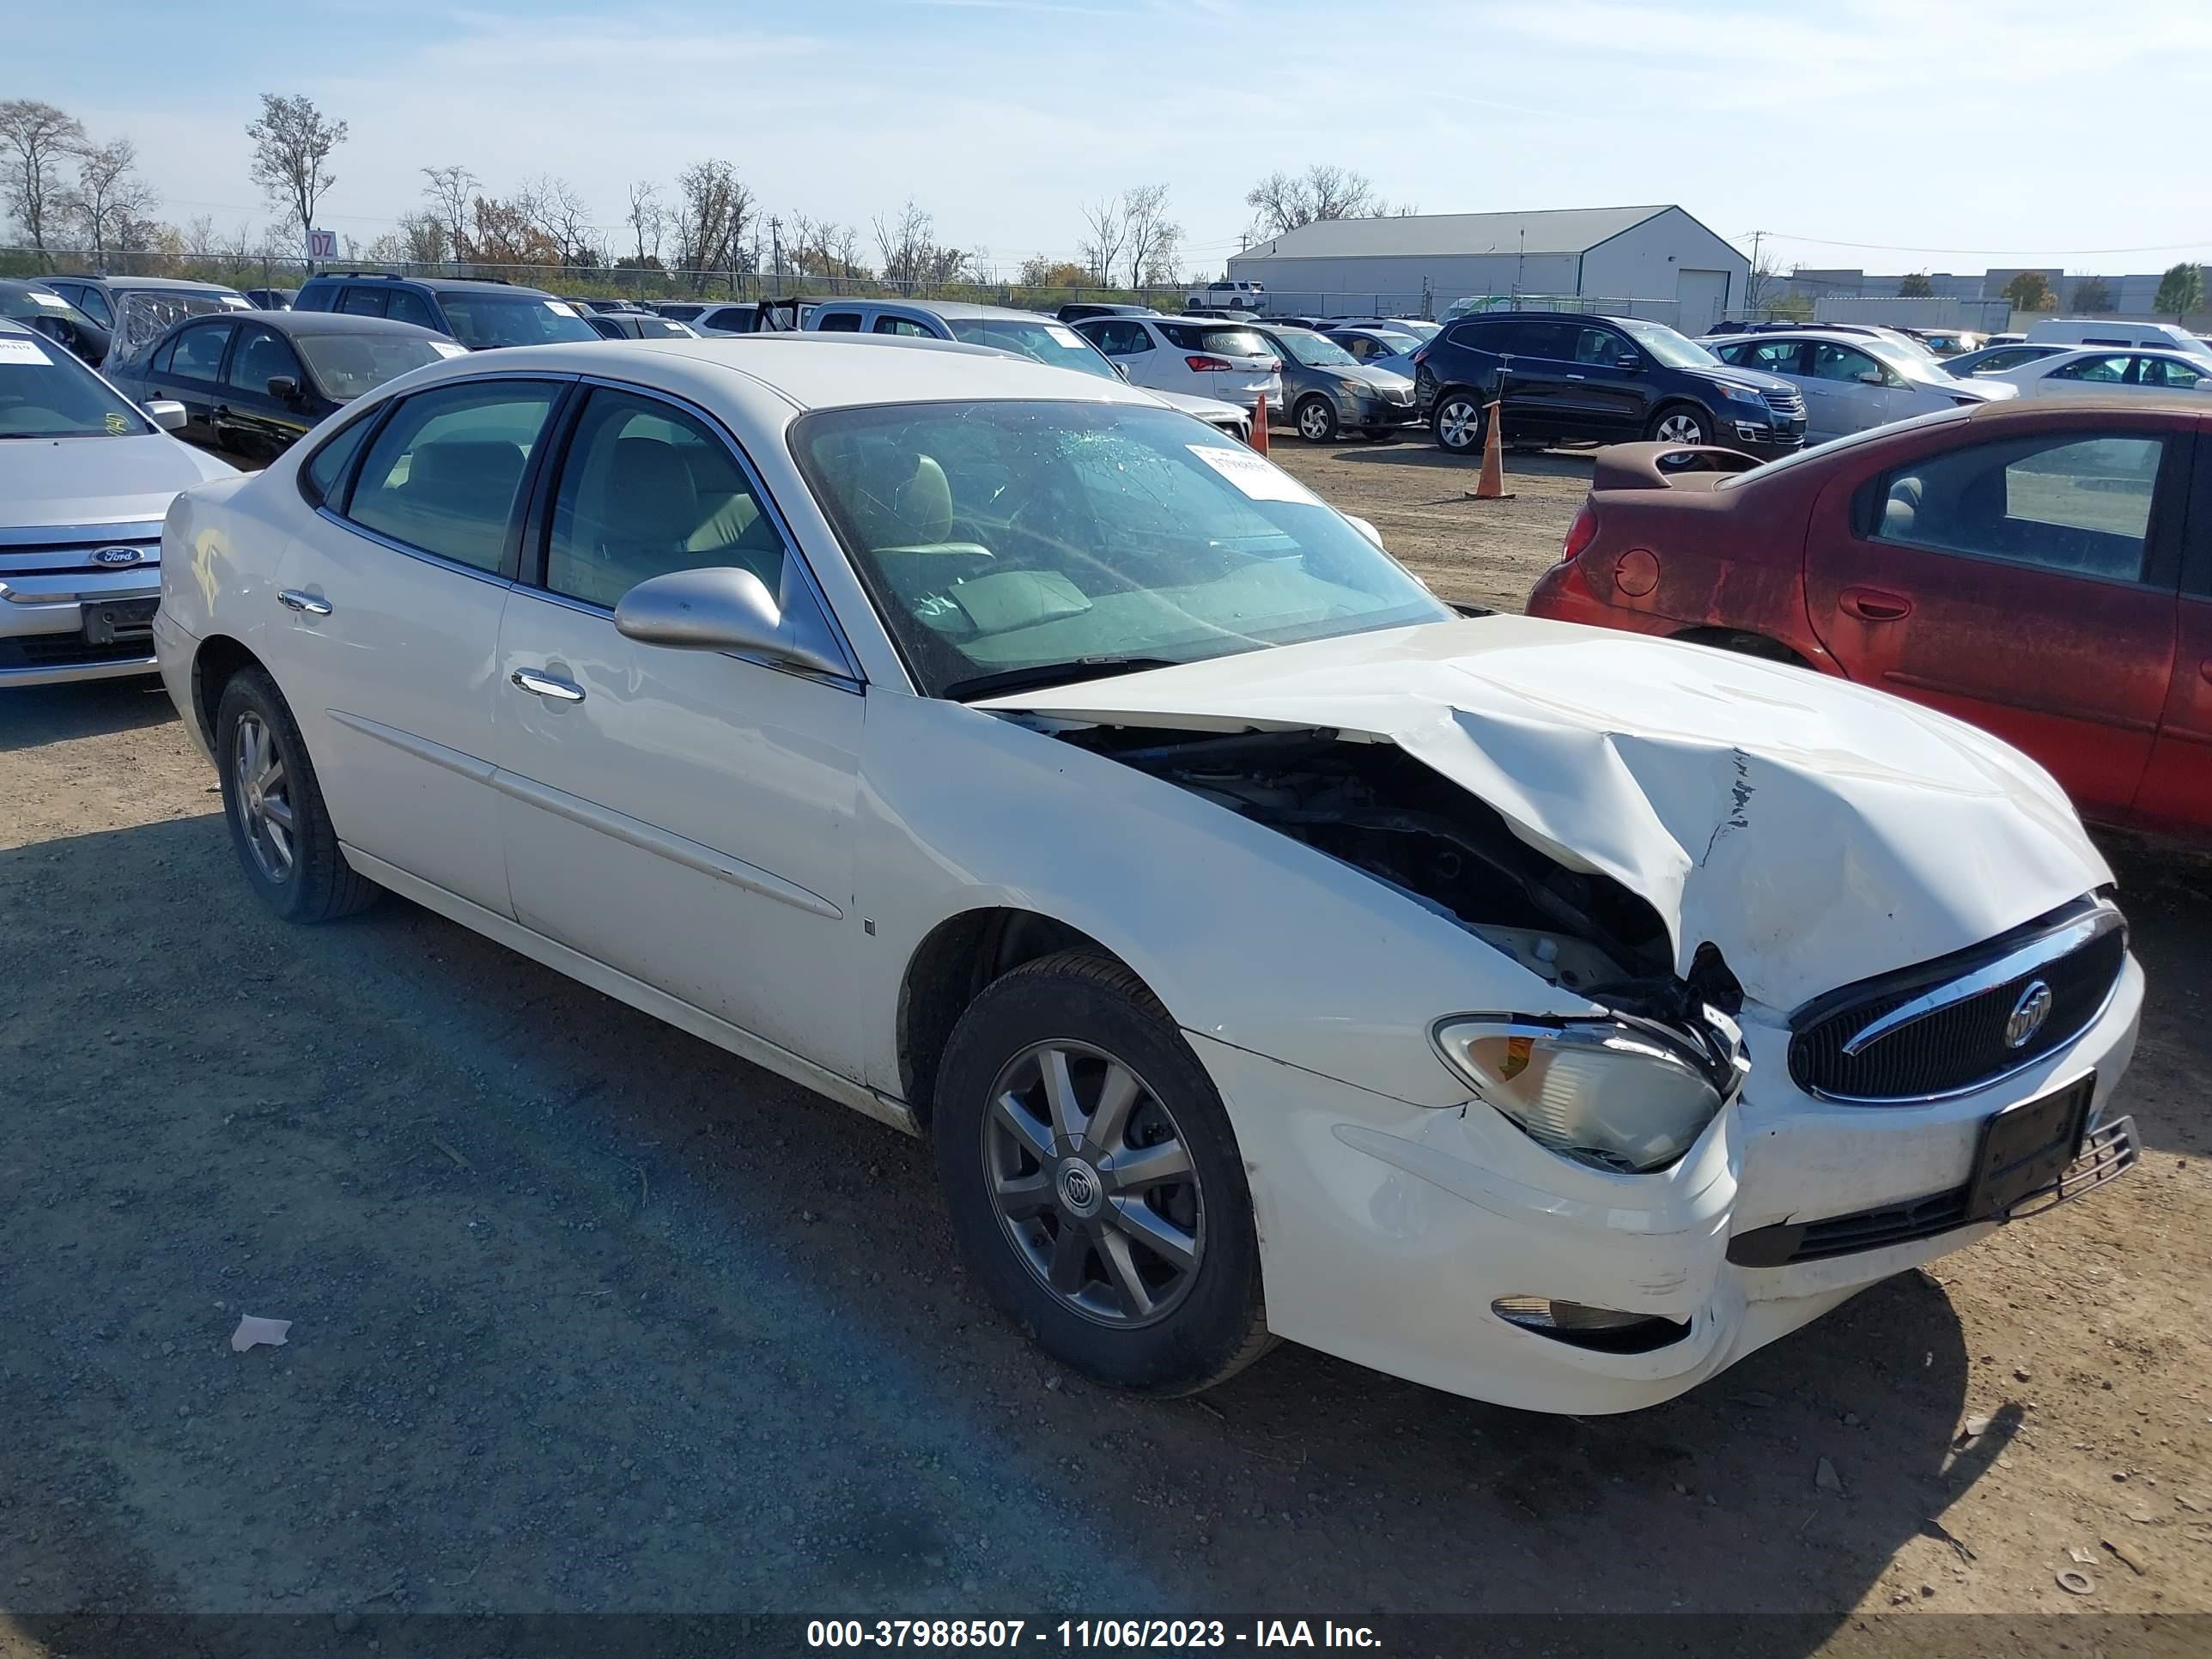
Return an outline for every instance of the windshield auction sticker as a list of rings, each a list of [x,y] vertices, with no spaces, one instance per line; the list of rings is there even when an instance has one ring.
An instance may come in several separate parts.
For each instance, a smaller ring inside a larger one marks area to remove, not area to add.
[[[1190,444],[1186,447],[1202,462],[1211,467],[1249,498],[1256,501],[1277,501],[1302,504],[1319,504],[1319,499],[1295,479],[1260,456],[1246,450]]]
[[[0,338],[0,364],[21,364],[35,367],[51,366],[52,360],[33,342],[28,339]]]

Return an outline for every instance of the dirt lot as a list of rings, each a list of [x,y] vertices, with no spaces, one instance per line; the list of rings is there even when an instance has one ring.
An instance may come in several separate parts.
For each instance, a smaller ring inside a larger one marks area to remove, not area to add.
[[[252,906],[236,873],[207,771],[157,690],[117,684],[11,695],[0,708],[0,1654],[103,1650],[60,1617],[81,1610],[301,1614],[295,1652],[367,1652],[368,1614],[598,1610],[1370,1615],[1378,1612],[1631,1611],[1802,1615],[1759,1629],[1762,1651],[2199,1651],[2205,1631],[2131,1615],[2212,1610],[2212,1228],[2203,1080],[2212,1071],[2212,875],[2178,854],[2113,849],[2152,988],[2142,1044],[2124,1093],[2150,1151],[2120,1186],[1872,1291],[1683,1400],[1637,1416],[1574,1421],[1487,1407],[1287,1347],[1200,1402],[1133,1402],[1061,1373],[999,1321],[952,1264],[923,1148],[398,901],[348,925],[289,930]],[[1567,455],[1516,462],[1512,503],[1463,501],[1472,472],[1418,443],[1312,453],[1280,440],[1276,453],[1452,597],[1513,605],[1559,546],[1589,465]],[[240,1313],[292,1320],[287,1346],[231,1351]],[[1927,1617],[1965,1612],[2112,1615],[2023,1626]]]

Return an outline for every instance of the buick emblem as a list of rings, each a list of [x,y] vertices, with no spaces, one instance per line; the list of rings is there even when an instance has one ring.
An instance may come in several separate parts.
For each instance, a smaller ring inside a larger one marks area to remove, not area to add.
[[[2054,996],[2048,984],[2038,979],[2024,988],[2005,1023],[2005,1041],[2008,1048],[2019,1049],[2027,1046],[2043,1027],[2053,1006]]]
[[[113,567],[138,563],[143,556],[141,550],[136,547],[118,544],[102,547],[94,550],[91,556],[93,562],[103,566]]]
[[[1097,1208],[1102,1196],[1100,1184],[1094,1171],[1080,1160],[1071,1158],[1062,1165],[1058,1176],[1059,1196],[1068,1212],[1079,1217],[1087,1216]]]

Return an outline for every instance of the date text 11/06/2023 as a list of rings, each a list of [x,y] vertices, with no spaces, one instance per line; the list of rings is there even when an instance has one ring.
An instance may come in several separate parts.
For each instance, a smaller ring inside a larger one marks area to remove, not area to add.
[[[809,1648],[1022,1648],[1025,1643],[1056,1644],[1060,1650],[1219,1649],[1237,1645],[1251,1648],[1327,1648],[1375,1650],[1382,1644],[1371,1627],[1320,1620],[1255,1620],[1247,1623],[1211,1620],[1110,1619],[1044,1622],[1012,1619],[937,1619],[809,1620],[805,1633]]]

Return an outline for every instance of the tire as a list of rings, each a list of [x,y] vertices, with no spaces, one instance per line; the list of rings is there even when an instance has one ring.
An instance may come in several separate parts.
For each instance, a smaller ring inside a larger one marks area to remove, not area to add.
[[[223,687],[216,722],[216,750],[226,817],[235,851],[251,886],[272,912],[289,922],[319,923],[356,913],[373,902],[382,890],[346,864],[303,740],[286,702],[264,670],[246,667],[235,673]]]
[[[1243,1168],[1228,1117],[1210,1079],[1158,1000],[1124,965],[1091,951],[1067,951],[1031,961],[990,984],[962,1016],[949,1042],[936,1087],[931,1134],[954,1234],[963,1261],[998,1306],[1056,1358],[1102,1383],[1163,1395],[1194,1393],[1227,1379],[1267,1349],[1255,1228]],[[1051,1103],[1055,1054],[1072,1108],[1056,1112]],[[1124,1188],[1147,1153],[1144,1186]],[[1119,1079],[1120,1110],[1107,1104],[1108,1085]]]
[[[1454,387],[1439,395],[1431,411],[1431,432],[1437,445],[1449,454],[1462,455],[1478,453],[1484,441],[1485,410],[1474,393]]]
[[[1711,416],[1696,404],[1680,403],[1664,406],[1656,413],[1646,431],[1646,440],[1689,446],[1711,444],[1715,441],[1718,430]]]
[[[1339,433],[1339,420],[1334,408],[1328,398],[1316,394],[1310,394],[1297,404],[1294,411],[1294,422],[1300,437],[1309,442],[1319,444],[1334,441]]]

